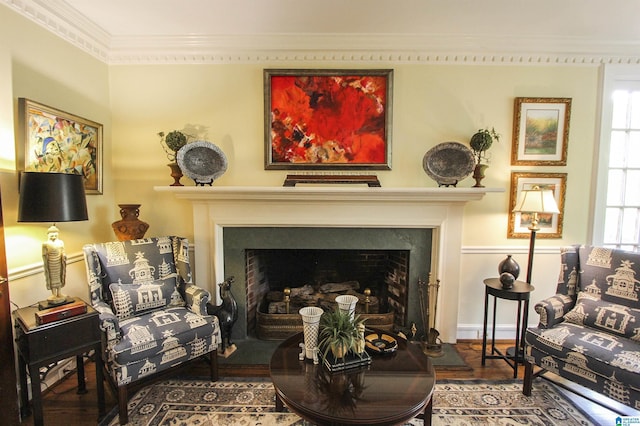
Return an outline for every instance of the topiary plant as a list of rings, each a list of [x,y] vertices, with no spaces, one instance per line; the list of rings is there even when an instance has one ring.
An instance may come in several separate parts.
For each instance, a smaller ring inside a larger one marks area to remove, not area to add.
[[[164,132],[159,132],[158,135],[161,139],[160,142],[170,162],[176,162],[176,155],[178,151],[182,147],[187,144],[187,136],[183,133],[177,130],[174,130],[165,135]]]
[[[500,136],[493,127],[491,130],[487,129],[480,129],[471,137],[470,142],[470,146],[476,158],[476,164],[480,164],[483,159],[487,160],[486,152],[492,145],[494,141],[499,142]]]

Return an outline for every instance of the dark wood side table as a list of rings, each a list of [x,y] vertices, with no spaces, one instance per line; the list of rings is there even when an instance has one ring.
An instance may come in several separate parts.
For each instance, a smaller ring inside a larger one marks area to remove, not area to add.
[[[517,378],[518,366],[524,362],[522,348],[524,341],[524,335],[528,322],[528,316],[530,293],[535,289],[532,285],[522,281],[515,281],[513,288],[509,289],[503,289],[501,281],[497,278],[484,279],[485,289],[484,318],[483,333],[482,356],[481,363],[484,367],[486,359],[503,359],[514,369],[514,378]],[[496,310],[497,304],[497,299],[513,300],[518,302],[517,311],[515,346],[509,349],[503,354],[495,345]],[[491,351],[487,355],[487,329],[489,298],[490,295],[494,297],[491,340]]]
[[[392,425],[401,424],[423,413],[425,426],[431,425],[432,399],[435,383],[435,373],[431,361],[422,351],[421,346],[398,338],[398,349],[394,354],[379,356],[372,356],[372,363],[368,366],[342,372],[331,373],[321,364],[314,365],[310,360],[300,361],[298,357],[301,351],[299,344],[303,341],[303,333],[298,333],[281,343],[273,353],[270,363],[270,375],[274,385],[276,396],[276,411],[282,411],[285,403],[289,409],[312,423],[320,425]]]
[[[97,396],[98,401],[99,417],[103,416],[105,412],[105,405],[103,379],[103,370],[101,352],[101,337],[98,313],[88,304],[86,313],[46,324],[37,325],[35,315],[38,307],[31,307],[21,308],[14,311],[15,321],[15,336],[18,352],[21,411],[21,417],[29,415],[29,407],[27,383],[27,369],[31,380],[32,406],[34,425],[43,425],[43,415],[42,410],[40,368],[55,362],[76,355],[77,362],[78,393],[86,393],[86,388],[84,370],[83,355],[93,349],[95,350]]]

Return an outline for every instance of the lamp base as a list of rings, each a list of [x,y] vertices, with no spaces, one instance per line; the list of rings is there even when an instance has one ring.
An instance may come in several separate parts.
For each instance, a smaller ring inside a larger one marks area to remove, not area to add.
[[[41,310],[47,309],[55,307],[60,306],[74,302],[73,298],[68,296],[64,296],[64,298],[59,301],[57,299],[56,301],[48,300],[39,301],[38,304],[38,309]]]

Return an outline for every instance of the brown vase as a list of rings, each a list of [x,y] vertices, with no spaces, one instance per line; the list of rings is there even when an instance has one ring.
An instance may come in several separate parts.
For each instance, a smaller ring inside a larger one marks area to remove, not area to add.
[[[119,204],[120,210],[121,220],[112,223],[112,227],[119,241],[125,241],[143,238],[149,226],[147,223],[138,218],[140,204]]]
[[[174,178],[174,182],[169,186],[182,186],[184,185],[180,183],[180,180],[183,175],[182,171],[177,163],[169,163],[168,166],[170,167],[171,171],[171,176]]]
[[[475,178],[476,184],[472,187],[480,188],[484,188],[484,185],[481,184],[482,179],[486,178],[485,177],[485,172],[488,167],[488,165],[484,164],[477,164],[474,169],[473,176],[474,180]]]

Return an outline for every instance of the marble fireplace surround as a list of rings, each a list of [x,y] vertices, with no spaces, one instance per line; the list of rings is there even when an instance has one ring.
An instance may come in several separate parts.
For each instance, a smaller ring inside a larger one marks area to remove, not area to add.
[[[456,342],[460,277],[460,265],[464,206],[468,202],[481,200],[487,193],[504,191],[499,188],[422,188],[414,187],[392,188],[373,188],[351,185],[328,186],[266,187],[233,186],[205,187],[185,186],[181,187],[161,186],[154,187],[154,191],[171,193],[177,198],[189,201],[193,209],[195,259],[196,275],[200,283],[220,283],[225,279],[224,262],[223,231],[225,227],[314,227],[409,228],[429,228],[433,230],[433,243],[431,269],[433,276],[441,281],[438,305],[447,309],[438,309],[437,328],[443,341],[451,343]]]

